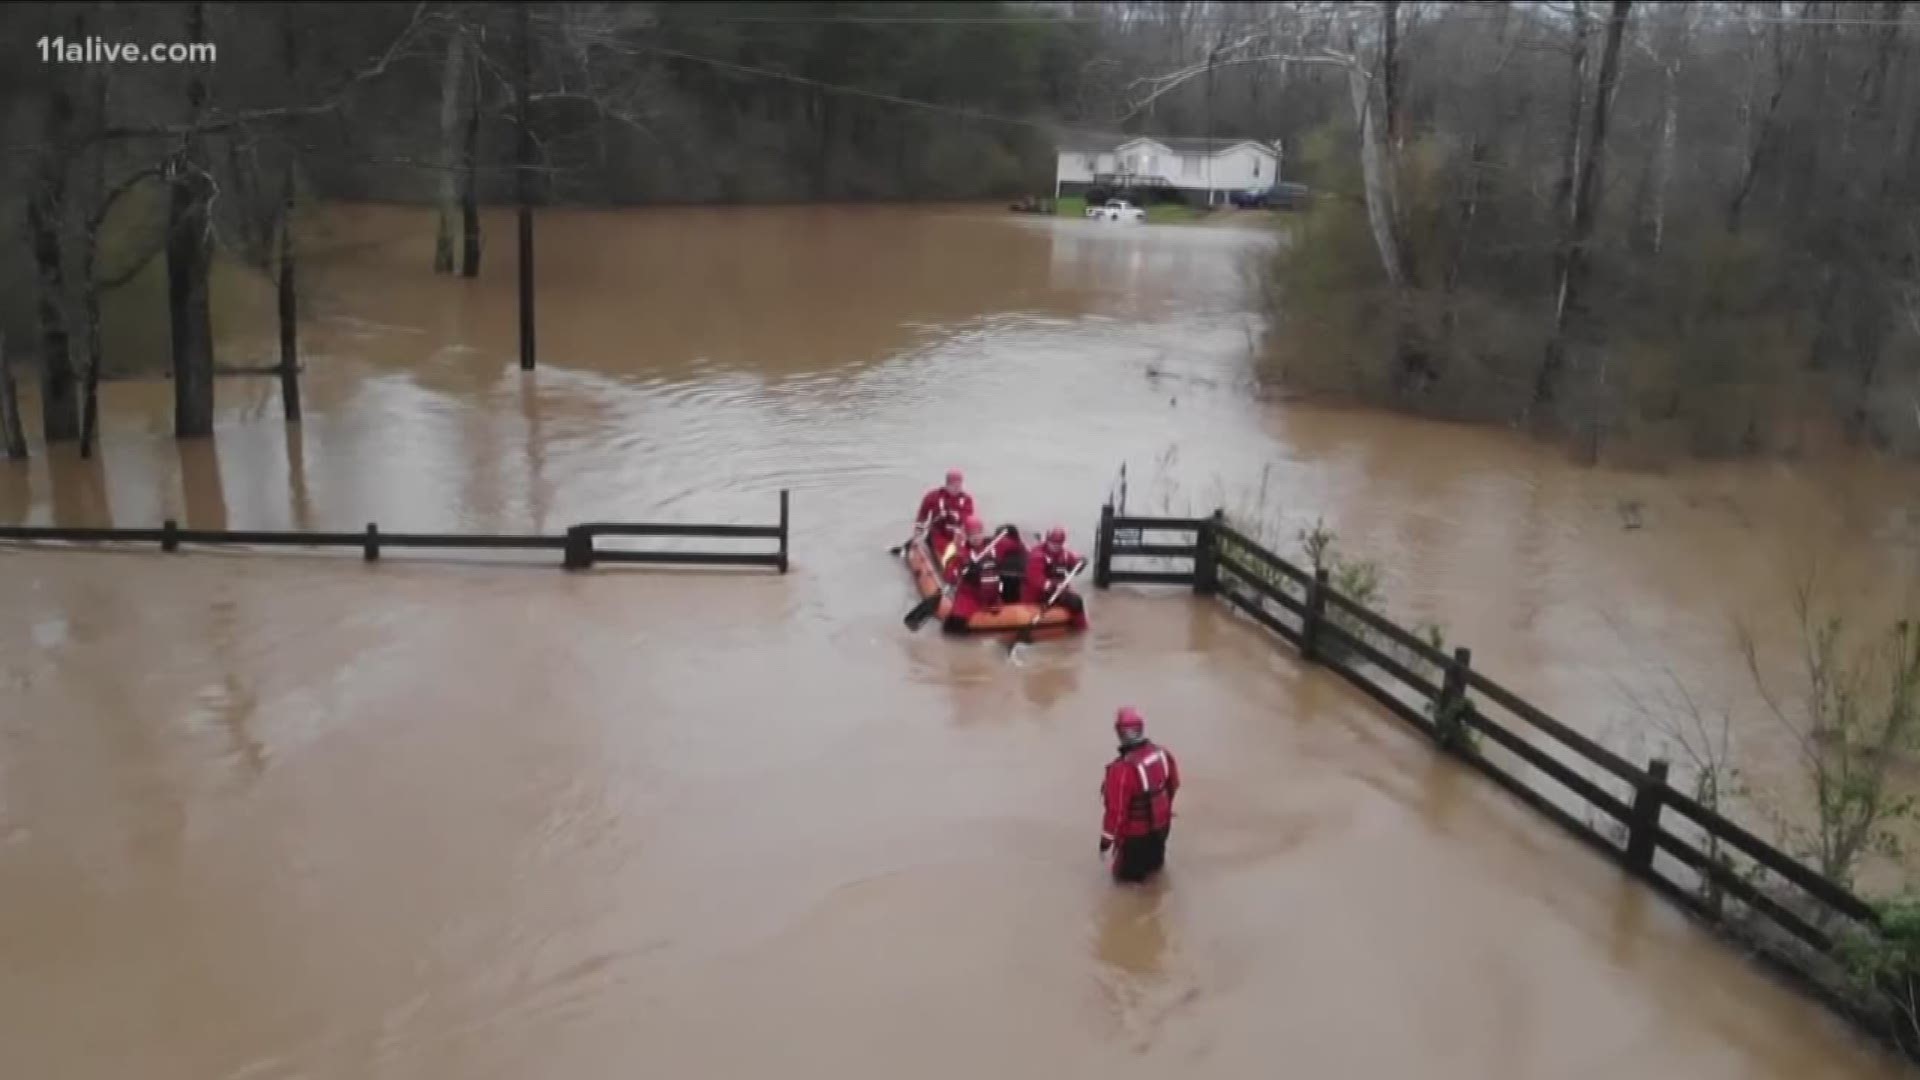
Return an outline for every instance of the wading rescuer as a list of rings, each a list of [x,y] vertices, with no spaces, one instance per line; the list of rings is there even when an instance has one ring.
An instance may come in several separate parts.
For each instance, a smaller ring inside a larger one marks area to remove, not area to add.
[[[1071,587],[1060,589],[1056,597],[1054,591],[1083,560],[1066,546],[1067,534],[1064,528],[1056,526],[1048,532],[1043,543],[1032,548],[1027,556],[1022,602],[1037,605],[1043,604],[1052,595],[1052,604],[1070,611],[1073,616],[1072,625],[1075,630],[1086,630],[1088,626],[1084,601]]]
[[[1114,725],[1119,742],[1119,756],[1107,766],[1101,789],[1104,811],[1100,852],[1104,856],[1112,849],[1111,871],[1116,881],[1141,882],[1162,868],[1173,815],[1173,801],[1180,784],[1179,769],[1172,753],[1147,739],[1144,717],[1132,707],[1119,708]]]
[[[963,524],[975,514],[974,499],[964,489],[964,479],[961,470],[953,469],[947,472],[944,485],[931,490],[922,499],[916,518],[916,530],[923,530],[931,551],[942,567],[947,566],[955,553],[961,538]]]
[[[999,539],[987,533],[981,521],[976,516],[965,520],[965,543],[947,568],[948,579],[955,585],[952,606],[944,627],[950,631],[965,631],[970,618],[979,612],[999,612],[1003,606],[1004,600],[998,564]]]

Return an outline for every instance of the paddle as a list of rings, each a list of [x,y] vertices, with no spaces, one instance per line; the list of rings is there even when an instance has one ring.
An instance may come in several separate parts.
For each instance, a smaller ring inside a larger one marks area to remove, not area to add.
[[[909,540],[893,547],[888,550],[888,554],[893,557],[902,557],[913,544],[918,542],[930,527],[930,520],[916,523],[913,533]]]
[[[905,615],[903,621],[908,630],[918,630],[937,610],[943,600],[952,596],[961,577],[985,554],[989,552],[1006,531],[1004,527],[992,534],[987,546],[978,554],[972,555],[960,572],[939,591],[924,598]]]
[[[1067,586],[1087,565],[1084,558],[1077,562],[1073,569],[1057,584],[1043,602],[1041,609],[1026,626],[1022,628],[1009,647],[1008,658],[1013,658],[1017,653],[1021,645],[1031,643],[1032,630],[1041,620]]]

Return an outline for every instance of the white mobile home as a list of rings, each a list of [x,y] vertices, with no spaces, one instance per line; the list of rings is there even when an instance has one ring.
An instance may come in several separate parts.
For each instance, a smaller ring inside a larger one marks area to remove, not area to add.
[[[1265,190],[1277,183],[1281,161],[1279,143],[1265,144],[1251,140],[1154,137],[1140,137],[1124,141],[1086,141],[1064,144],[1057,149],[1055,197],[1077,195],[1095,187],[1161,187],[1179,190],[1193,201],[1210,205],[1226,202],[1233,192]]]

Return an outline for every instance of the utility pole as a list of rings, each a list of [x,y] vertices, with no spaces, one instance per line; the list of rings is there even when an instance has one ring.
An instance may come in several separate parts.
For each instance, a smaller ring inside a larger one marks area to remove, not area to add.
[[[528,115],[531,75],[530,15],[527,0],[516,3],[518,26],[518,68],[515,83],[515,107],[518,132],[516,180],[518,239],[518,297],[520,340],[520,368],[529,371],[535,368],[534,245],[530,171],[533,157],[533,144]]]
[[[1204,164],[1203,177],[1207,190],[1207,207],[1212,208],[1215,203],[1215,192],[1212,180],[1212,167],[1215,155],[1214,136],[1214,72],[1221,46],[1222,31],[1216,31],[1214,43],[1210,46],[1206,80],[1206,108]]]

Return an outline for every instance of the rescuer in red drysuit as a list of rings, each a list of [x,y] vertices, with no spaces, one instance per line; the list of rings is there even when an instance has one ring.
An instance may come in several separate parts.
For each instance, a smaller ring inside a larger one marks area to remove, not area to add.
[[[980,612],[998,612],[1004,604],[998,563],[999,535],[989,535],[978,517],[969,517],[965,523],[966,541],[955,558],[947,566],[947,580],[955,586],[952,605],[944,628],[955,631],[966,630],[969,618]]]
[[[1011,523],[1003,525],[997,532],[994,548],[996,567],[1000,573],[1003,599],[1007,603],[1020,603],[1024,594],[1023,584],[1028,563],[1028,549],[1018,527]]]
[[[1104,811],[1100,850],[1103,855],[1117,846],[1112,856],[1112,875],[1118,881],[1141,882],[1162,867],[1173,814],[1173,800],[1181,782],[1174,755],[1146,738],[1144,718],[1132,707],[1119,708],[1114,726],[1119,742],[1119,756],[1107,766],[1101,789]]]
[[[1023,603],[1038,605],[1044,603],[1083,560],[1066,546],[1067,534],[1064,528],[1056,526],[1048,532],[1044,543],[1029,550],[1021,599]],[[1063,607],[1073,613],[1072,627],[1078,631],[1089,628],[1083,599],[1069,586],[1060,590],[1052,601],[1053,606]]]
[[[962,472],[956,468],[947,472],[944,485],[926,493],[921,502],[916,518],[916,529],[924,531],[930,550],[941,567],[945,568],[959,547],[964,523],[975,514],[974,499],[964,489]]]

